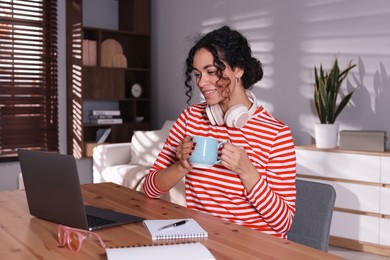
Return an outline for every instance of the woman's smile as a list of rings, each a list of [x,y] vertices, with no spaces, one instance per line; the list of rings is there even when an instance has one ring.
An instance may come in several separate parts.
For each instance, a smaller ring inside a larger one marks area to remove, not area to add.
[[[202,91],[203,96],[207,99],[208,98],[212,97],[215,92],[216,94],[217,90],[215,89],[212,90]]]

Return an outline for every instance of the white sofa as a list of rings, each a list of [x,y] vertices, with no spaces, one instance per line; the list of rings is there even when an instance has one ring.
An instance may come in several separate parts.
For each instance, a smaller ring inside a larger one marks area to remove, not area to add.
[[[145,176],[154,162],[162,148],[165,141],[168,136],[170,129],[174,122],[171,121],[166,121],[160,130],[150,131],[135,131],[130,142],[123,143],[103,144],[94,148],[93,153],[93,183],[107,182],[111,182],[125,186],[143,192],[142,186]],[[186,206],[184,177],[178,184],[161,198],[180,205]]]

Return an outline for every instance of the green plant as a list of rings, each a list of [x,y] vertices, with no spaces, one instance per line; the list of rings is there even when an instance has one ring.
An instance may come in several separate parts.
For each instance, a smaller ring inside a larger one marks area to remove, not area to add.
[[[344,70],[340,72],[337,59],[336,59],[330,72],[324,71],[321,64],[318,74],[316,66],[314,69],[315,82],[314,101],[317,113],[322,124],[333,124],[340,113],[345,107],[349,101],[355,89],[351,92],[344,96],[345,97],[340,96],[341,101],[337,105],[337,99],[339,95],[341,85],[344,80],[347,76],[350,70],[356,66],[356,64],[352,64],[352,60]]]

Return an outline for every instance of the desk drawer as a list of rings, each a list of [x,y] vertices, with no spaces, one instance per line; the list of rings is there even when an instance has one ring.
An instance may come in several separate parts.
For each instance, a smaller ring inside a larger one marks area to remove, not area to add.
[[[382,187],[381,190],[381,195],[380,199],[381,205],[381,214],[385,214],[390,216],[390,187]],[[389,230],[389,238],[390,236],[390,228]]]
[[[336,192],[336,196],[335,207],[340,208],[347,209],[380,214],[380,205],[381,187],[377,186],[352,183],[342,182],[327,181],[314,179],[307,179],[305,180],[311,181],[329,184],[335,188]],[[299,178],[304,179],[306,178]]]
[[[334,153],[330,152],[318,151],[300,150],[296,150],[297,158],[297,173],[305,175],[311,175],[323,177],[367,182],[380,183],[381,158],[377,156],[364,155],[358,154]]]
[[[377,244],[379,243],[379,232],[380,222],[382,219],[375,217],[342,212],[334,211],[331,228],[331,235],[339,237]],[[386,229],[387,235],[389,229]],[[384,232],[383,234],[384,238],[386,235]],[[388,224],[384,223],[383,225]]]
[[[390,184],[390,157],[382,157],[381,166],[381,183],[388,184]]]
[[[386,219],[382,218],[381,220],[380,218],[380,240],[379,242],[381,245],[390,246],[390,234],[389,236],[390,230],[390,219]]]

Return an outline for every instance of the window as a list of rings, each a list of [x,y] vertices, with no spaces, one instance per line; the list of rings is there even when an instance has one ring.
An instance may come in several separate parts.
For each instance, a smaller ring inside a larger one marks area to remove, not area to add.
[[[20,148],[50,151],[58,151],[58,127],[57,74],[57,0],[0,0],[0,160],[17,157],[16,150]]]

